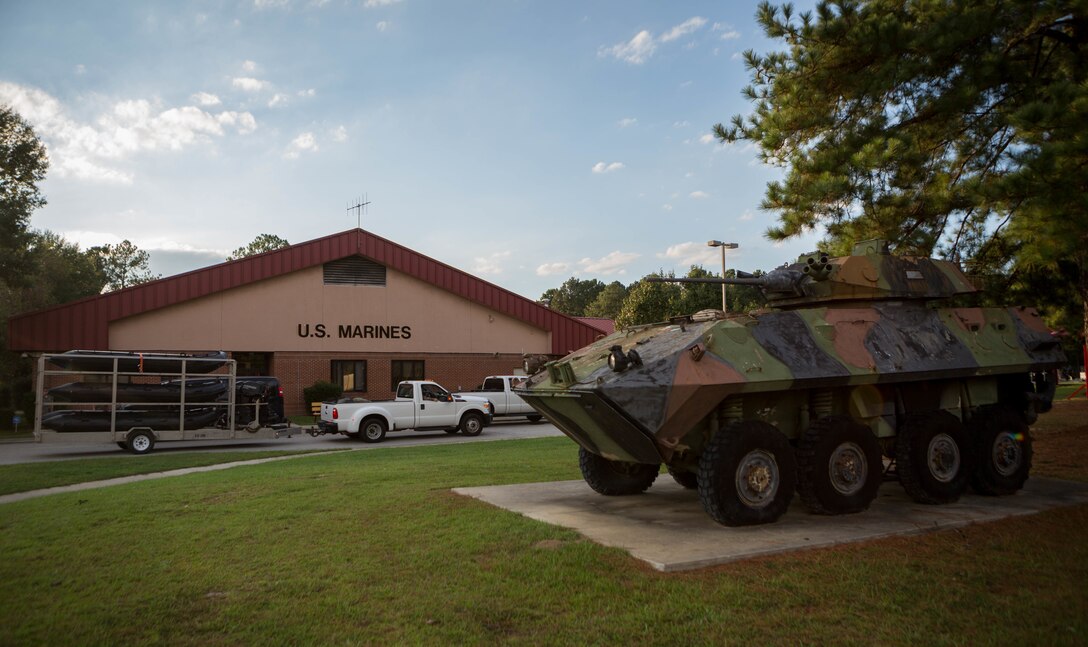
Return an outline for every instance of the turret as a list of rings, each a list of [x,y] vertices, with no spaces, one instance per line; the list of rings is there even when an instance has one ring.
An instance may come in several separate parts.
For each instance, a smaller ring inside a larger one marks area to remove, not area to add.
[[[654,278],[646,279],[653,282],[700,283],[759,286],[772,307],[788,309],[857,301],[922,300],[944,299],[977,291],[954,262],[921,257],[895,256],[889,253],[887,241],[871,240],[856,244],[850,256],[832,258],[818,252],[800,256],[797,262],[771,271],[764,275],[722,279]]]

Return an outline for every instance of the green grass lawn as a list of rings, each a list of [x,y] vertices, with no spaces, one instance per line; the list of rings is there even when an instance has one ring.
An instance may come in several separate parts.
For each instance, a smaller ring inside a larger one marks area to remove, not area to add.
[[[311,453],[328,450],[309,450],[305,451],[228,452],[206,452],[155,454],[137,457],[114,457],[81,459],[7,465],[0,465],[0,495],[140,474],[146,474],[190,467],[194,467],[280,456]]]
[[[450,493],[452,487],[579,478],[575,445],[563,437],[528,440],[347,452],[52,496],[0,506],[0,644],[328,645],[333,644],[722,644],[747,642],[844,644],[1085,644],[1088,632],[1088,505],[955,530],[764,558],[682,574],[659,574],[619,550],[600,547],[574,533]]]

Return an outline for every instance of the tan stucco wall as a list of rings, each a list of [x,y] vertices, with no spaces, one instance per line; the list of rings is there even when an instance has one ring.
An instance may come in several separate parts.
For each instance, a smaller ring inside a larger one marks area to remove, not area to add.
[[[150,350],[309,351],[424,353],[550,353],[550,333],[479,305],[407,275],[387,270],[387,287],[324,285],[322,267],[315,267],[110,323],[109,342],[112,349]],[[398,333],[403,336],[405,326],[409,328],[409,339],[340,337],[340,326],[399,326]],[[326,337],[317,335],[318,325],[324,325]]]

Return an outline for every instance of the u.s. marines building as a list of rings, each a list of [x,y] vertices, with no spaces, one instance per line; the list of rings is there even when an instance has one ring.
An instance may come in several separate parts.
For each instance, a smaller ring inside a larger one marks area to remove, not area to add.
[[[238,375],[274,375],[282,382],[288,415],[310,411],[301,390],[319,380],[329,380],[371,399],[390,398],[399,380],[432,379],[452,389],[473,387],[489,374],[508,374],[523,367],[527,356],[563,356],[611,330],[610,321],[574,319],[488,282],[359,228],[269,252],[220,264],[11,318],[9,325],[9,347],[21,352],[61,352],[73,349],[190,352],[225,350],[237,361]]]

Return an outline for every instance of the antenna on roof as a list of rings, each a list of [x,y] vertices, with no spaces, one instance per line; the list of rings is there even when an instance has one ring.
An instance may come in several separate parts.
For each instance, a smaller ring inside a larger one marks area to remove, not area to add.
[[[365,211],[366,206],[367,206],[371,203],[367,198],[367,193],[361,198],[357,198],[354,204],[348,206],[347,211],[349,213],[353,210],[355,210],[357,215],[357,228],[361,228],[361,216]]]

